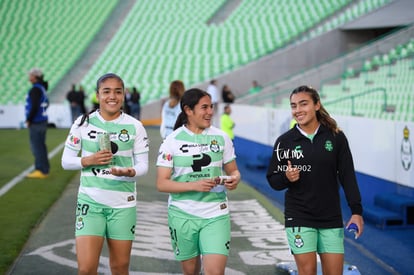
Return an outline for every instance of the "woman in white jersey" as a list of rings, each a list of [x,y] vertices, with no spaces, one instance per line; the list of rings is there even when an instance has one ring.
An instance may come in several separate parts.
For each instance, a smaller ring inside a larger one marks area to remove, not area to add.
[[[162,108],[161,117],[160,133],[162,138],[165,139],[169,134],[173,132],[174,126],[177,118],[181,111],[180,105],[180,101],[182,96],[185,91],[185,87],[183,82],[179,80],[175,80],[170,83],[169,94],[169,98],[164,104]]]
[[[181,261],[182,270],[184,274],[199,274],[201,267],[201,254],[203,262],[204,274],[224,274],[230,243],[230,219],[226,191],[236,189],[240,179],[240,175],[235,159],[234,147],[229,137],[222,131],[212,126],[213,108],[210,95],[206,92],[198,89],[190,89],[184,93],[180,103],[182,111],[178,117],[174,128],[174,132],[168,136],[160,147],[157,163],[157,190],[169,193],[168,220],[171,236],[171,241],[176,259]],[[218,176],[224,175],[230,176],[225,180],[219,180]]]
[[[141,122],[121,111],[124,101],[125,93],[123,80],[116,74],[108,73],[98,79],[96,95],[99,101],[99,109],[77,119],[72,126],[66,142],[62,158],[62,168],[69,170],[81,169],[81,174],[77,205],[75,229],[78,266],[78,274],[97,274],[100,254],[106,237],[109,250],[109,261],[112,274],[128,274],[131,250],[136,222],[136,178],[147,173],[148,169],[148,141],[147,134]]]

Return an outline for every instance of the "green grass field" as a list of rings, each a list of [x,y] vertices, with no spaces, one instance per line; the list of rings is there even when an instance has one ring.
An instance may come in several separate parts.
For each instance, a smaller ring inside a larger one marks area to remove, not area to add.
[[[50,161],[51,167],[50,176],[46,179],[24,179],[2,196],[0,198],[0,207],[1,211],[0,226],[0,274],[5,274],[13,262],[20,252],[30,235],[31,230],[35,227],[47,212],[49,208],[59,197],[66,186],[78,171],[64,171],[60,164],[62,152],[58,152]],[[0,151],[1,153],[0,164],[2,172],[0,175],[0,187],[2,187],[15,177],[35,163],[30,150],[28,131],[27,129],[19,130],[12,129],[10,130],[0,130],[2,141],[0,144]],[[48,129],[47,136],[47,146],[49,152],[65,141],[65,139],[68,133],[68,129]]]

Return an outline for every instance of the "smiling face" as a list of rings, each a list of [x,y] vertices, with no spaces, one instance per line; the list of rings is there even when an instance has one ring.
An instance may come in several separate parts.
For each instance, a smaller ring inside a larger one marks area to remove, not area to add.
[[[97,94],[97,98],[99,102],[100,108],[100,113],[105,120],[111,120],[115,119],[120,116],[121,111],[124,101],[124,90],[122,82],[116,78],[108,78],[100,83],[99,88]]]
[[[211,126],[211,122],[213,115],[213,107],[210,96],[202,96],[192,110],[187,106],[184,107],[188,119],[187,128],[193,132],[197,134],[201,133],[205,129]]]
[[[319,123],[317,119],[316,113],[320,108],[320,102],[315,103],[309,92],[299,92],[291,95],[290,102],[292,115],[297,122],[300,128],[309,133],[313,133],[316,129],[318,127]]]

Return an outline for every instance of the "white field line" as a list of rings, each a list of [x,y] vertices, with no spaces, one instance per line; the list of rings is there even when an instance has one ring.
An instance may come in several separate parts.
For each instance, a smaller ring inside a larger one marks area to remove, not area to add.
[[[34,166],[32,165],[10,181],[2,187],[0,189],[0,197],[6,193],[18,183],[26,177],[26,175],[30,173],[34,168]],[[54,157],[64,146],[64,143],[62,143],[55,148],[48,154],[48,158],[50,159]]]

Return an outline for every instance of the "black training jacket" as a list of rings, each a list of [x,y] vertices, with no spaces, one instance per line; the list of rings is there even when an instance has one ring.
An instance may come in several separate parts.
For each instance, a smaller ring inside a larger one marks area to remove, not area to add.
[[[306,137],[295,127],[279,137],[276,141],[267,173],[267,179],[271,187],[276,190],[283,190],[287,188],[285,195],[285,227],[300,226],[319,228],[335,228],[343,226],[339,189],[342,185],[347,201],[352,213],[362,215],[361,197],[356,179],[352,157],[347,139],[342,131],[335,134],[326,127],[321,124],[312,141]],[[300,179],[292,183],[287,180],[285,173],[287,167],[289,159],[294,167],[300,169]]]

